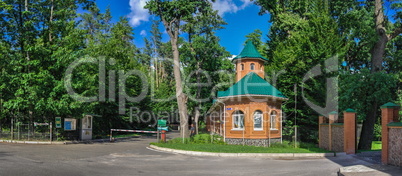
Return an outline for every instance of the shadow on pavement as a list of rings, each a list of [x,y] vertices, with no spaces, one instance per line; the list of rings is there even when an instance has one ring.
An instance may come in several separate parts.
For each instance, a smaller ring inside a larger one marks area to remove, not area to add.
[[[335,157],[327,157],[327,159],[341,166],[340,171],[339,169],[338,175],[352,176],[357,176],[362,175],[366,176],[370,175],[380,176],[385,175],[398,176],[402,175],[402,168],[388,165],[381,165],[381,151],[371,151],[369,152],[364,152],[348,155],[339,156]]]

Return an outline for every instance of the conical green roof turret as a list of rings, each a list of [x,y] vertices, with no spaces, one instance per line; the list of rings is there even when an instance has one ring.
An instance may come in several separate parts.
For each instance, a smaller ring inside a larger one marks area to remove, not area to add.
[[[236,59],[247,58],[257,58],[261,59],[265,61],[267,61],[269,60],[261,55],[253,44],[251,40],[248,40],[246,43],[246,44],[241,53],[232,60],[233,61],[238,60]]]

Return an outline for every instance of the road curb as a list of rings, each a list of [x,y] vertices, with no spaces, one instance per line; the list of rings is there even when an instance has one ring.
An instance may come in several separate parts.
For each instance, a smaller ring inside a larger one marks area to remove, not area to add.
[[[77,144],[84,144],[99,143],[110,142],[110,141],[109,137],[108,139],[95,139],[91,140],[75,141],[56,141],[52,142],[48,141],[27,141],[9,140],[0,140],[0,143],[5,143],[24,144],[34,144],[53,145],[58,145]],[[129,137],[119,138],[115,138],[116,142],[118,140],[122,140],[134,138],[140,138],[140,136],[137,136],[133,137]]]
[[[271,158],[290,157],[298,158],[305,157],[328,157],[343,156],[343,154],[341,153],[289,153],[216,153],[208,152],[190,151],[174,149],[160,147],[153,145],[148,146],[153,149],[161,151],[174,153],[179,154],[191,155],[196,156],[206,156],[227,157],[263,157],[267,158],[267,157]]]
[[[23,141],[7,140],[0,140],[0,143],[7,143],[22,144],[33,144],[48,145],[62,145],[66,143],[64,142],[54,142],[38,141]]]

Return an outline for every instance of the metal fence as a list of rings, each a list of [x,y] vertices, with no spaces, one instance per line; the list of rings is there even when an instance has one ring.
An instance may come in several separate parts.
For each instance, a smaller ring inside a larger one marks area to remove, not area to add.
[[[51,123],[35,123],[31,124],[15,123],[11,128],[5,129],[3,128],[0,132],[0,139],[7,140],[12,140],[31,141],[50,141],[51,138],[53,138],[51,130]]]

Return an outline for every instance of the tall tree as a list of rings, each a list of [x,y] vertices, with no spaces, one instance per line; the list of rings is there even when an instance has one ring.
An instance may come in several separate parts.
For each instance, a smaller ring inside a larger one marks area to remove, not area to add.
[[[267,49],[267,45],[262,39],[262,31],[259,29],[255,29],[253,32],[247,35],[246,36],[247,40],[251,40],[254,46],[256,46],[259,52],[262,53],[266,53]],[[246,44],[247,41],[246,40],[244,44]]]
[[[376,0],[374,1],[352,1],[347,3],[339,1],[337,2],[331,2],[334,8],[333,15],[339,17],[338,22],[342,31],[348,36],[349,48],[345,60],[348,66],[346,70],[355,74],[361,74],[363,69],[369,69],[372,75],[369,75],[371,81],[370,85],[376,85],[381,81],[388,80],[383,78],[377,79],[383,70],[392,74],[401,70],[396,67],[388,66],[393,62],[392,57],[387,57],[396,51],[394,47],[402,31],[400,22],[401,18],[400,8],[402,4],[397,1],[388,1]],[[371,149],[371,144],[373,139],[374,125],[379,117],[379,106],[384,103],[383,97],[388,97],[394,93],[388,91],[388,94],[380,97],[371,98],[371,96],[365,96],[364,99],[367,103],[368,108],[364,110],[363,126],[358,148],[361,149]],[[375,86],[368,86],[374,90],[365,92],[373,92],[373,95],[379,95],[378,92],[382,92],[382,89],[374,89]],[[392,16],[388,16],[384,13],[384,9],[395,14]],[[355,95],[359,95],[359,89],[355,89]],[[388,86],[394,87],[394,85],[389,85],[394,82],[388,82]],[[352,24],[350,21],[356,21]],[[393,101],[392,98],[387,101]],[[388,7],[386,8],[386,3]]]
[[[343,36],[339,34],[338,27],[335,20],[331,17],[329,7],[325,0],[319,1],[292,1],[288,0],[268,1],[256,1],[262,8],[262,13],[270,13],[272,23],[269,34],[268,48],[267,52],[263,52],[270,60],[266,68],[266,73],[275,73],[269,76],[273,84],[276,82],[278,87],[289,99],[282,108],[287,116],[283,126],[287,127],[291,127],[295,125],[301,126],[299,129],[299,134],[306,134],[299,137],[304,141],[316,142],[318,135],[316,126],[311,124],[317,124],[315,116],[316,112],[311,109],[306,103],[302,101],[304,97],[315,104],[321,107],[326,107],[326,92],[325,87],[327,78],[334,77],[333,73],[324,74],[317,77],[312,78],[307,81],[302,79],[311,69],[319,64],[325,65],[325,60],[337,55],[342,55],[345,44]],[[320,112],[325,114],[337,109],[339,107],[328,107],[328,112]],[[285,128],[284,133],[293,133],[292,128]]]
[[[62,107],[66,103],[60,94],[63,83],[61,79],[63,76],[63,72],[67,65],[56,55],[63,51],[69,51],[73,46],[77,46],[81,43],[69,43],[72,35],[74,35],[76,24],[75,20],[77,17],[76,11],[80,5],[85,9],[93,5],[93,1],[89,0],[44,1],[19,1],[7,0],[2,2],[7,8],[2,9],[1,16],[3,21],[8,23],[1,28],[5,35],[2,40],[10,46],[5,62],[8,62],[9,66],[5,67],[7,74],[9,85],[1,92],[7,92],[8,96],[4,101],[4,107],[11,116],[18,117],[18,120],[32,123],[34,121],[50,121],[54,115],[60,115]]]
[[[211,90],[220,80],[217,71],[222,69],[225,61],[229,62],[230,61],[226,58],[230,56],[228,52],[219,44],[219,38],[215,35],[215,31],[224,28],[221,26],[226,24],[218,14],[218,12],[213,10],[212,7],[205,7],[203,13],[196,14],[188,23],[183,26],[183,31],[187,33],[187,42],[184,43],[180,50],[182,54],[181,60],[183,64],[187,82],[187,93],[189,96],[191,101],[189,102],[190,106],[189,111],[192,111],[196,132],[198,134],[198,128],[199,120],[203,112],[207,111],[206,107],[210,107],[211,98]]]
[[[146,9],[149,9],[149,12],[159,17],[165,27],[166,31],[170,38],[170,42],[172,47],[174,73],[176,86],[176,96],[179,112],[180,118],[181,132],[181,136],[185,137],[189,137],[188,120],[188,115],[187,104],[188,98],[183,89],[182,79],[180,69],[181,66],[180,61],[180,56],[178,42],[179,37],[180,33],[181,23],[186,22],[191,19],[196,13],[201,13],[205,10],[202,10],[211,6],[210,2],[206,0],[177,0],[173,1],[157,0],[152,0],[147,2]]]
[[[368,68],[373,75],[368,76],[372,82],[369,84],[375,85],[382,81],[389,80],[393,77],[391,77],[377,73],[384,69],[384,64],[388,73],[395,72],[399,70],[394,70],[390,72],[389,61],[395,61],[390,57],[385,57],[387,47],[396,45],[387,43],[396,41],[395,39],[399,38],[401,33],[400,24],[401,15],[400,10],[401,3],[396,1],[387,1],[389,8],[387,10],[395,12],[392,17],[387,17],[384,13],[385,2],[381,0],[369,1],[326,1],[324,0],[317,3],[322,3],[322,9],[329,9],[327,15],[331,21],[336,22],[329,28],[323,28],[317,32],[332,33],[329,29],[338,34],[338,37],[328,37],[328,39],[341,39],[340,44],[342,49],[337,53],[341,61],[344,72],[349,72],[353,73],[352,75],[346,74],[352,77],[361,78],[362,70]],[[302,21],[312,21],[313,18],[303,15],[301,20],[290,20],[296,15],[305,14],[310,13],[310,7],[318,2],[307,0],[301,1],[278,0],[276,1],[264,1],[260,0],[255,2],[263,7],[261,13],[268,11],[271,15],[271,20],[274,24],[271,28],[270,38],[282,38],[284,46],[289,44],[287,39],[294,36],[295,31],[291,30],[300,27],[304,28]],[[362,96],[364,100],[370,108],[364,109],[363,128],[359,144],[359,149],[370,149],[374,125],[379,113],[379,106],[383,102],[383,98],[369,98],[372,96]],[[379,95],[375,92],[382,92],[383,89],[364,91],[357,89],[351,88],[352,94],[357,96],[351,99],[357,99],[358,92],[374,92],[373,95]],[[268,54],[274,59],[276,59],[274,51],[282,51],[274,47],[278,44],[272,40]],[[320,51],[324,51],[334,47],[329,45],[322,45],[320,41],[312,45]],[[340,99],[340,104],[350,104],[344,101],[341,94]],[[325,17],[316,14],[315,18]],[[287,21],[282,21],[283,17],[287,17]],[[317,98],[317,103],[324,101]],[[353,78],[347,79],[340,77],[344,80],[352,80]],[[290,48],[286,47],[282,50],[285,51]],[[302,46],[303,43],[299,43],[298,46]],[[369,86],[370,89],[376,86]],[[387,95],[392,95],[389,91]],[[308,111],[301,110],[303,113]],[[340,83],[345,84],[342,80]],[[341,92],[345,92],[341,88]],[[359,107],[351,107],[356,109]],[[333,46],[340,46],[336,44]]]

